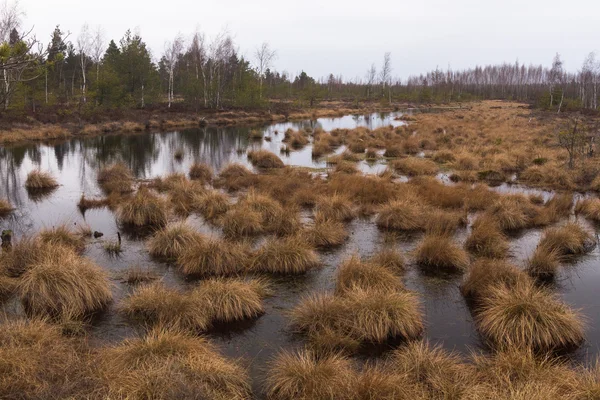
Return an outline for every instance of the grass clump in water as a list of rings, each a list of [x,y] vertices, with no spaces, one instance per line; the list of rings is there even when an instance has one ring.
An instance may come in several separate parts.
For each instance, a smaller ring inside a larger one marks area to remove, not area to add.
[[[278,156],[271,152],[266,150],[254,150],[248,152],[248,158],[252,165],[259,168],[265,169],[284,168],[284,163]]]
[[[195,196],[193,203],[194,209],[202,215],[205,220],[214,222],[228,211],[230,207],[228,196],[216,190],[208,190]]]
[[[401,279],[390,270],[383,266],[361,261],[358,255],[354,255],[348,259],[343,261],[338,268],[336,276],[336,294],[343,294],[356,288],[365,289],[375,289],[383,291],[388,291],[403,290],[404,287]]]
[[[481,216],[474,222],[471,233],[467,239],[465,245],[466,250],[473,255],[477,257],[494,258],[504,258],[508,252],[509,246],[506,236],[499,228],[496,219],[485,216]]]
[[[386,248],[377,252],[371,256],[368,260],[368,262],[376,265],[384,267],[395,273],[401,273],[405,271],[405,266],[404,257],[401,252],[395,249],[391,248]]]
[[[506,261],[495,259],[480,258],[471,265],[465,278],[460,288],[463,295],[468,298],[478,302],[478,303],[486,299],[491,288],[502,286],[509,288],[515,287],[518,283],[527,282],[529,279],[525,273]]]
[[[248,253],[245,247],[241,244],[235,243],[213,238],[200,241],[185,249],[177,259],[177,265],[182,273],[190,277],[224,276],[235,275],[239,274],[247,270],[248,262]]]
[[[99,355],[101,378],[108,388],[109,397],[136,399],[148,398],[157,399],[194,399],[198,398],[242,400],[250,398],[250,380],[247,372],[237,361],[224,358],[209,341],[203,338],[191,336],[176,330],[155,329],[142,338],[128,339],[117,345],[103,349]]]
[[[212,168],[208,165],[204,163],[195,163],[190,167],[189,174],[190,179],[202,182],[203,183],[211,183],[213,176],[213,172]]]
[[[8,214],[14,210],[14,209],[11,205],[8,200],[0,199],[0,217],[6,216]]]
[[[32,170],[28,175],[25,183],[25,187],[30,190],[43,190],[52,189],[58,186],[58,182],[56,180],[49,172],[45,172],[40,170]]]
[[[281,400],[312,399],[318,400],[332,399],[349,400],[353,399],[353,388],[356,375],[351,360],[339,354],[333,354],[321,356],[309,350],[301,350],[296,352],[282,351],[270,364],[266,382],[268,398]]]
[[[451,237],[436,235],[426,235],[415,251],[415,257],[418,264],[422,267],[431,271],[454,272],[463,272],[468,266],[470,261],[467,253],[453,241]]]
[[[252,261],[251,269],[258,272],[264,272],[273,274],[288,275],[302,274],[319,266],[320,261],[318,256],[310,245],[302,238],[291,236],[289,237],[269,239],[258,249]]]
[[[185,223],[174,223],[166,226],[156,232],[148,241],[147,246],[149,253],[153,256],[161,259],[174,260],[178,258],[184,250],[193,246],[198,242],[203,240],[203,236]]]
[[[302,236],[312,245],[318,248],[329,248],[341,245],[345,242],[348,237],[348,234],[344,225],[342,222],[336,220],[323,217],[319,212],[315,216],[314,224],[304,229]]]
[[[342,195],[334,194],[333,195],[320,197],[316,202],[316,208],[315,212],[320,214],[323,218],[341,221],[351,221],[356,215],[352,205],[352,202]]]
[[[87,259],[79,256],[70,247],[58,246],[46,247],[39,257],[22,276],[19,281],[17,290],[26,311],[31,315],[55,317],[59,318],[68,317],[75,319],[80,318],[105,308],[112,299],[112,295],[108,278],[104,270]]]
[[[127,166],[121,162],[116,164],[103,168],[98,172],[97,180],[103,191],[108,194],[115,193],[127,193],[132,191],[133,179],[133,175]]]
[[[120,224],[137,228],[148,227],[161,227],[167,224],[167,209],[164,201],[147,189],[140,189],[136,194],[119,206],[117,213],[117,219]]]
[[[424,220],[423,207],[415,199],[403,199],[401,200],[393,200],[380,208],[376,221],[377,226],[382,229],[402,231],[414,231],[423,229],[424,225]]]
[[[39,236],[41,242],[51,247],[58,246],[66,246],[78,252],[83,252],[85,248],[85,237],[78,233],[72,232],[66,224],[62,224],[50,229],[44,229],[40,231]]]
[[[510,289],[504,286],[491,288],[476,317],[476,321],[480,334],[491,343],[500,348],[507,348],[512,346],[539,351],[558,350],[578,346],[584,339],[584,325],[581,315],[576,311],[570,308],[544,289],[537,287],[531,282],[521,282]]]

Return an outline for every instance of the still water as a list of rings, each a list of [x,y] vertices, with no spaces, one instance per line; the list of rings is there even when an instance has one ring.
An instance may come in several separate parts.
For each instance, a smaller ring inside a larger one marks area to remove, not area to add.
[[[98,344],[115,343],[137,333],[135,325],[117,313],[118,301],[133,290],[120,281],[120,272],[133,265],[145,266],[154,271],[171,287],[188,288],[197,283],[184,280],[173,267],[153,260],[148,255],[142,240],[124,236],[122,255],[117,257],[109,256],[103,249],[104,240],[115,240],[118,229],[113,213],[107,209],[89,210],[83,215],[76,206],[82,193],[91,198],[101,194],[96,182],[98,168],[120,161],[128,165],[138,179],[148,179],[176,172],[187,172],[193,162],[203,162],[211,165],[216,172],[229,162],[247,163],[245,152],[249,149],[264,148],[279,154],[285,130],[320,127],[326,130],[363,126],[373,129],[382,126],[403,124],[395,119],[399,114],[390,113],[275,124],[261,127],[264,136],[271,140],[255,141],[248,138],[250,127],[190,129],[165,133],[122,134],[73,139],[54,143],[37,143],[0,148],[0,198],[7,198],[17,210],[0,221],[0,229],[12,229],[17,236],[33,234],[43,228],[63,223],[74,224],[88,224],[93,230],[103,232],[105,236],[88,244],[86,255],[111,272],[115,300],[110,309],[95,322],[91,329],[91,341]],[[285,312],[295,305],[302,297],[316,290],[332,291],[335,269],[344,258],[356,253],[366,257],[385,246],[395,246],[405,252],[409,267],[405,279],[407,287],[420,293],[426,325],[426,338],[447,348],[466,354],[481,347],[469,310],[459,291],[461,277],[441,279],[422,275],[412,263],[411,253],[421,237],[391,237],[380,231],[371,219],[356,219],[348,225],[350,239],[338,249],[321,253],[323,268],[300,277],[279,279],[274,282],[274,295],[266,300],[266,313],[255,321],[210,335],[228,356],[241,358],[250,368],[256,397],[262,397],[260,389],[268,361],[282,348],[292,348],[304,345],[303,338],[295,336],[287,329]],[[597,247],[592,253],[563,268],[555,288],[556,293],[575,308],[579,308],[588,320],[587,341],[573,356],[580,362],[597,356],[600,342],[600,297],[596,294],[600,283],[600,255]],[[58,180],[61,186],[45,196],[30,196],[23,186],[27,173],[37,168],[51,172]],[[523,266],[537,245],[541,234],[540,230],[529,230],[511,240],[511,257],[516,265]],[[281,157],[285,164],[319,169],[327,168],[326,162],[313,160],[310,145]],[[190,216],[188,222],[206,234],[217,234],[198,217]],[[363,162],[360,167],[364,173],[376,173],[386,168],[385,163],[368,164]],[[504,192],[520,192],[530,190],[514,185],[504,185],[494,189]],[[17,301],[5,305],[0,312],[23,313]],[[463,242],[469,233],[467,227],[455,235],[458,242]],[[174,160],[173,154],[180,149],[185,154],[181,161]],[[552,196],[553,192],[542,192],[546,199]],[[589,230],[597,231],[596,227],[588,225]]]

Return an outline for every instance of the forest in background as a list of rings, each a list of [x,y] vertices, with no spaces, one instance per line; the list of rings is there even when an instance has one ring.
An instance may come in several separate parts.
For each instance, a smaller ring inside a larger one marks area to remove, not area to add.
[[[242,56],[231,35],[225,31],[211,38],[200,32],[185,36],[180,34],[166,43],[162,54],[152,54],[141,35],[128,29],[119,40],[107,40],[101,26],[94,29],[85,24],[76,35],[64,32],[58,24],[45,43],[32,35],[22,24],[22,13],[17,3],[5,3],[0,14],[0,112],[6,116],[20,118],[51,114],[59,119],[73,117],[92,120],[95,115],[122,110],[157,109],[192,112],[229,109],[262,110],[316,107],[321,101],[341,101],[358,106],[365,102],[379,102],[386,105],[397,103],[444,103],[491,99],[514,100],[526,102],[540,108],[557,111],[580,110],[598,111],[600,62],[592,51],[576,72],[567,72],[558,53],[549,67],[516,63],[480,66],[464,70],[440,69],[402,79],[394,75],[391,54],[386,52],[380,65],[372,64],[363,77],[349,80],[333,73],[326,77],[311,77],[304,71],[296,75],[272,69],[277,52],[266,42],[256,47],[251,60]]]

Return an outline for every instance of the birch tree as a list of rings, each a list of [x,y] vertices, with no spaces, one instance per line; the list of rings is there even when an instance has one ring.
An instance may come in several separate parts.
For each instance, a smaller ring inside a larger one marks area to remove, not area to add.
[[[265,71],[271,67],[273,61],[276,57],[276,51],[271,49],[267,42],[263,42],[261,46],[255,50],[255,56],[257,61],[257,65],[259,77],[259,96],[262,100],[262,90],[264,75]]]
[[[93,46],[93,40],[87,22],[83,25],[77,40],[77,49],[79,57],[79,62],[81,70],[82,77],[81,88],[82,99],[85,104],[86,100],[87,80],[86,73],[87,65],[89,61]]]
[[[168,75],[169,76],[168,83],[168,106],[170,109],[174,96],[174,79],[175,69],[177,61],[183,50],[184,44],[184,38],[179,33],[172,42],[167,42],[165,45],[165,58]]]
[[[380,76],[382,88],[382,95],[385,96],[385,91],[387,85],[388,91],[389,101],[391,104],[391,74],[392,70],[391,63],[391,53],[387,51],[384,55],[384,59],[380,73]]]
[[[375,64],[372,64],[366,75],[367,95],[367,99],[370,99],[371,95],[372,86],[375,84],[377,75]]]
[[[91,50],[91,55],[92,59],[96,66],[96,81],[99,82],[99,76],[100,66],[105,49],[105,37],[103,29],[99,25],[93,35]]]

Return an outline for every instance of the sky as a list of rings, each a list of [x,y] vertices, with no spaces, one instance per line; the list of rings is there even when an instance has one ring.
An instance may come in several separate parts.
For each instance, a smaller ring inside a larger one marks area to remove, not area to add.
[[[587,54],[592,51],[600,52],[600,0],[455,0],[451,1],[435,0],[362,0],[306,0],[302,1],[246,0],[161,0],[108,0],[96,1],[74,0],[19,0],[20,6],[25,12],[24,27],[31,28],[39,40],[46,44],[54,27],[59,24],[62,30],[71,32],[70,40],[75,41],[83,24],[87,22],[91,29],[101,25],[107,38],[118,41],[127,29],[138,30],[157,60],[162,56],[166,41],[171,40],[179,33],[188,39],[198,28],[209,40],[225,28],[231,33],[241,54],[254,63],[255,48],[265,41],[278,53],[273,68],[295,75],[303,71],[316,78],[333,74],[343,76],[345,80],[363,78],[373,62],[379,70],[385,52],[391,52],[393,76],[403,79],[438,67],[458,69],[503,62],[550,65],[556,52],[561,55],[566,69],[574,72],[580,67]]]

